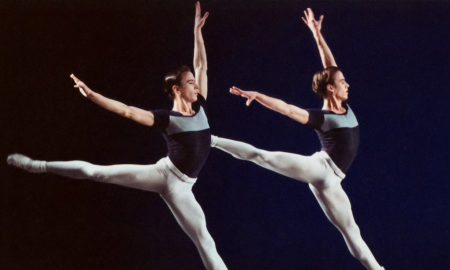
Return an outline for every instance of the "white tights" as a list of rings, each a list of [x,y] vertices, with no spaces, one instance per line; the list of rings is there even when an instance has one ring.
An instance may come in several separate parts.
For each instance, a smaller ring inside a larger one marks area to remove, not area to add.
[[[305,156],[283,152],[275,152],[259,149],[249,144],[233,140],[212,136],[212,146],[230,154],[236,158],[253,162],[260,166],[296,180],[307,183],[328,219],[339,230],[343,237],[351,254],[357,259],[369,270],[379,270],[383,269],[376,260],[361,236],[359,228],[354,219],[350,202],[340,183],[344,176],[339,169],[333,170],[334,164],[325,152],[320,152],[310,156]],[[339,173],[341,177],[337,176]]]
[[[46,168],[47,172],[71,178],[80,179],[88,179],[100,182],[113,184],[147,191],[158,192],[164,200],[172,212],[182,229],[192,240],[197,248],[206,269],[211,270],[222,270],[227,268],[218,253],[213,239],[207,229],[205,216],[202,209],[196,200],[192,192],[192,187],[195,180],[184,175],[175,168],[168,158],[164,158],[154,165],[120,165],[102,166],[96,165],[83,161],[62,161],[46,162]]]

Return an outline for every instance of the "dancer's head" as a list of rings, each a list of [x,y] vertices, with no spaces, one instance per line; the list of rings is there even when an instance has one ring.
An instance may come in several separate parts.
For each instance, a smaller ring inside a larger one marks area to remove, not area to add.
[[[349,84],[345,80],[344,76],[341,70],[337,67],[332,66],[324,69],[315,73],[313,77],[312,89],[317,95],[323,99],[328,98],[333,96],[343,101],[347,100],[348,96],[348,92]]]
[[[198,87],[195,82],[195,78],[191,71],[190,67],[183,65],[166,74],[164,84],[165,93],[166,92],[170,99],[174,100],[178,97],[183,99],[189,102],[193,102],[197,101]]]

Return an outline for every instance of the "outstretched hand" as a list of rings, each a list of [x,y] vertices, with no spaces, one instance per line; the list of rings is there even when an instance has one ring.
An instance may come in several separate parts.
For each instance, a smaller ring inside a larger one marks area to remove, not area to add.
[[[93,91],[89,89],[85,83],[80,80],[73,74],[70,75],[70,76],[74,81],[75,83],[74,88],[78,88],[80,92],[84,97],[88,97],[91,93]]]
[[[200,3],[198,0],[195,5],[196,7],[195,17],[194,32],[199,31],[201,30],[205,23],[208,16],[209,16],[209,12],[205,12],[205,13],[202,18],[201,13],[201,8]]]
[[[245,91],[241,89],[234,86],[230,88],[230,93],[236,95],[241,96],[245,98],[247,98],[246,105],[249,106],[254,99],[255,101],[257,94],[257,92],[253,91]]]
[[[307,8],[307,10],[304,10],[305,17],[301,17],[302,19],[305,23],[310,29],[313,33],[317,33],[321,31],[322,22],[324,18],[324,15],[321,15],[318,21],[315,19],[313,11],[311,8]]]

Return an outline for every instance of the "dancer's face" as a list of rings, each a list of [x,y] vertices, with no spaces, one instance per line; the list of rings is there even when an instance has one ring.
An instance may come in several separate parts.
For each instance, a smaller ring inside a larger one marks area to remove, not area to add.
[[[185,71],[181,76],[181,83],[178,89],[181,97],[183,99],[186,101],[193,103],[193,102],[197,101],[197,96],[199,92],[199,88],[197,84],[195,82],[195,78],[191,71]]]
[[[328,85],[330,91],[331,90],[332,91],[332,95],[338,99],[342,101],[344,101],[348,99],[348,94],[349,84],[347,83],[343,74],[340,70],[334,76],[334,82],[332,85]]]

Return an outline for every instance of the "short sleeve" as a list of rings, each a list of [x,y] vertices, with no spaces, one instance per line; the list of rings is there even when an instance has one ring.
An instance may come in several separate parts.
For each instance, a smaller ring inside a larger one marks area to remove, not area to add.
[[[318,109],[307,109],[307,110],[309,114],[309,118],[307,124],[309,126],[319,131],[324,121],[324,116],[322,111]]]
[[[153,127],[154,127],[160,131],[163,132],[168,127],[169,121],[169,111],[167,110],[151,110],[153,111],[149,111],[154,115],[154,122]]]

